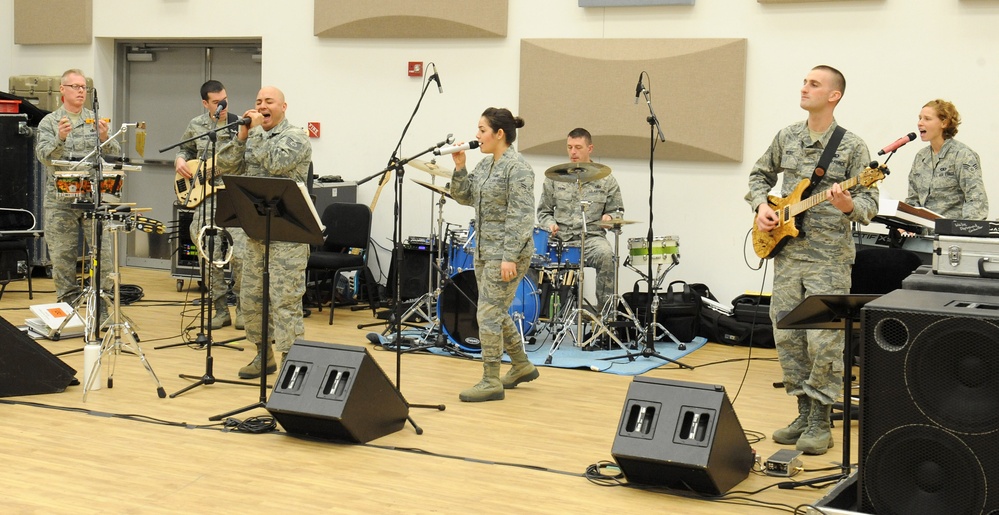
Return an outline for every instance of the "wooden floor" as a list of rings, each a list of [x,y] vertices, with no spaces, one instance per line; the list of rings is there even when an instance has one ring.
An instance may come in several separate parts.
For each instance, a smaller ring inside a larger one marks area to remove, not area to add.
[[[589,465],[612,459],[611,450],[631,377],[577,370],[542,368],[540,379],[507,392],[504,402],[459,403],[457,393],[480,378],[480,363],[417,353],[401,357],[401,391],[411,404],[446,404],[446,410],[412,408],[410,414],[424,432],[418,436],[411,425],[362,446],[304,439],[279,432],[259,434],[220,430],[208,417],[256,403],[260,387],[218,383],[198,387],[174,398],[158,398],[154,381],[135,356],[123,355],[117,360],[113,387],[90,391],[84,403],[82,386],[72,386],[62,393],[0,399],[0,482],[4,490],[0,503],[5,513],[175,513],[208,511],[509,513],[604,512],[715,514],[771,511],[761,504],[791,507],[817,502],[830,488],[777,489],[781,479],[752,473],[722,501],[636,488],[598,486],[582,476]],[[752,447],[765,459],[782,448],[769,439],[771,432],[794,417],[794,401],[771,384],[781,379],[773,350],[753,350],[751,362],[746,348],[709,344],[681,360],[695,370],[663,366],[647,375],[725,386],[745,431],[767,435]],[[177,282],[164,270],[123,269],[123,283],[141,286],[145,298],[123,309],[136,323],[141,347],[167,393],[174,393],[192,383],[178,374],[205,375],[207,350],[196,346],[156,347],[183,342],[182,328],[190,323],[197,287],[177,291]],[[327,309],[306,319],[306,340],[366,346],[390,379],[396,377],[396,354],[372,347],[356,324],[373,321],[371,312],[338,308],[334,326],[327,325]],[[28,300],[25,282],[13,282],[0,300],[0,316],[19,326],[30,314],[27,306],[54,301],[51,280],[35,279],[35,300]],[[236,379],[236,371],[253,356],[245,341],[212,348],[215,379]],[[842,457],[841,428],[836,428],[836,446],[825,456],[803,457],[804,470],[795,480],[831,474]],[[83,339],[39,342],[53,353],[82,350]],[[82,351],[61,356],[82,377]],[[240,335],[231,327],[213,333],[217,342]],[[235,416],[269,415],[262,408]],[[856,428],[854,424],[852,462],[856,462]]]

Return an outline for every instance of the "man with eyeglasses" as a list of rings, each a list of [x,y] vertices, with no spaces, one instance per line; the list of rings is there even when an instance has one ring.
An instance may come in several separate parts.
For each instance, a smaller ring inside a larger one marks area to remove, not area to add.
[[[43,214],[45,237],[49,252],[57,300],[61,302],[73,302],[82,290],[76,275],[76,266],[80,251],[78,246],[80,225],[87,210],[72,207],[75,200],[89,200],[89,195],[80,195],[81,186],[90,181],[80,181],[68,191],[58,191],[53,160],[78,160],[93,151],[100,141],[104,155],[119,156],[121,151],[118,141],[109,141],[109,122],[96,119],[94,111],[84,107],[87,96],[86,78],[80,69],[70,69],[62,74],[60,88],[63,104],[39,122],[35,152],[37,158],[45,167]],[[105,233],[102,240],[101,267],[101,289],[110,286],[111,258],[111,243],[109,234]],[[87,245],[94,245],[90,221],[82,225]],[[90,166],[80,166],[80,172],[83,177],[89,177]]]

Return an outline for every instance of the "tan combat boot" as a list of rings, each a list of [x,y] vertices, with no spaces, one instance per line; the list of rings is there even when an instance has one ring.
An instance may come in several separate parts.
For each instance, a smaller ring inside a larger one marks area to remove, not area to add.
[[[254,359],[247,365],[241,368],[238,372],[238,376],[242,379],[252,379],[261,377],[262,345],[257,344],[257,353]],[[267,375],[274,373],[277,367],[273,351],[269,351],[267,356],[266,371]]]
[[[801,435],[806,430],[809,415],[812,403],[810,398],[806,395],[797,395],[798,413],[798,417],[786,427],[775,431],[771,437],[776,443],[788,445],[796,443]]]
[[[808,418],[808,423],[806,428],[799,438],[796,444],[796,449],[808,455],[821,455],[826,453],[828,449],[833,447],[833,442],[830,419],[832,406],[820,404],[818,401],[812,400],[812,404],[811,411]]]
[[[500,366],[498,362],[483,362],[483,376],[479,383],[472,387],[459,393],[459,400],[466,402],[480,402],[494,400],[503,400],[505,397],[504,388],[499,378],[499,370]]]
[[[232,323],[225,295],[214,301],[214,310],[212,318],[210,322],[211,327],[214,331],[223,327],[231,325]]]

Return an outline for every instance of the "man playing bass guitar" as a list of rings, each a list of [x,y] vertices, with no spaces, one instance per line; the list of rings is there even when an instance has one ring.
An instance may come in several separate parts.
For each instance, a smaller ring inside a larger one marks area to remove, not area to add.
[[[827,66],[817,66],[808,73],[800,90],[800,107],[808,112],[807,120],[790,125],[779,132],[767,150],[754,165],[749,177],[749,192],[744,197],[756,213],[755,224],[758,231],[768,232],[777,229],[779,218],[767,200],[769,191],[777,184],[778,174],[782,173],[781,196],[789,196],[802,181],[810,180],[814,187],[807,195],[823,193],[825,202],[816,205],[799,218],[801,234],[790,239],[774,257],[774,274],[771,318],[775,323],[780,313],[789,311],[811,294],[849,294],[855,250],[850,231],[850,222],[868,224],[878,210],[878,191],[875,184],[846,191],[839,183],[862,174],[869,163],[869,149],[858,136],[848,131],[838,131],[834,111],[845,91],[845,79],[839,71]],[[786,427],[773,432],[774,441],[784,444],[796,444],[797,449],[807,454],[824,454],[833,444],[830,423],[831,406],[840,394],[843,371],[843,333],[833,330],[782,330],[774,327],[775,340],[787,393],[797,397],[798,417]],[[822,174],[816,172],[820,158],[835,133],[841,138]]]

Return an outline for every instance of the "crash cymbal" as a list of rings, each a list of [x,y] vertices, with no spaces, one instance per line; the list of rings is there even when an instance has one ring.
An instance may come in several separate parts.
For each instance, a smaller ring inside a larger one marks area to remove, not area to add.
[[[416,183],[439,194],[443,195],[451,199],[450,189],[433,184],[413,179],[410,179],[411,181]]]
[[[561,164],[551,167],[545,171],[545,176],[550,179],[561,182],[587,182],[603,178],[611,173],[610,167],[597,163],[576,163],[571,162]]]
[[[617,219],[614,219],[606,221],[599,221],[596,225],[602,228],[607,229],[611,229],[625,225],[633,224],[637,223],[641,223],[640,221]]]
[[[449,179],[453,176],[453,170],[443,169],[437,164],[438,163],[425,161],[417,159],[412,159],[407,164],[419,170],[423,171],[432,175]]]

